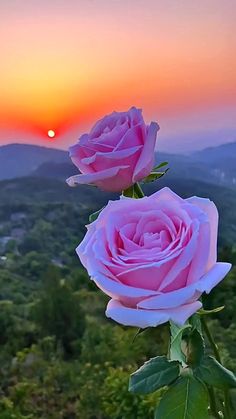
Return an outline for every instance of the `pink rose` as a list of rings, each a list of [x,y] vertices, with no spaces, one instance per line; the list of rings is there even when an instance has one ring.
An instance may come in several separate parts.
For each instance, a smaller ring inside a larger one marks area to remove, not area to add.
[[[81,174],[70,177],[67,181],[70,186],[77,184],[93,184],[107,191],[121,191],[147,176],[151,172],[154,162],[154,151],[157,132],[159,128],[156,122],[152,122],[149,126],[144,123],[141,111],[133,107],[127,112],[114,112],[100,120],[93,127],[89,134],[85,134],[80,137],[79,142],[69,149],[72,161],[75,165],[80,170]]]
[[[77,248],[77,252],[83,264],[91,277],[100,289],[111,297],[106,310],[107,316],[122,324],[144,328],[150,326],[155,326],[170,320],[181,325],[203,305],[198,300],[203,292],[209,293],[224,277],[232,266],[228,263],[217,263],[217,241],[218,213],[214,203],[207,199],[195,197],[187,199],[182,199],[168,188],[164,188],[151,196],[140,199],[134,199],[123,197],[117,201],[110,201],[107,206],[100,214],[97,220],[90,224],[87,232],[82,242]]]

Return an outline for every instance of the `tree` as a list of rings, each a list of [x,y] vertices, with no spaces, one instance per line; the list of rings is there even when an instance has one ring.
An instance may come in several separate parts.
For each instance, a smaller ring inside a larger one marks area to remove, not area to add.
[[[57,342],[61,344],[66,356],[70,356],[76,353],[80,350],[80,339],[84,333],[85,325],[85,318],[77,299],[67,282],[60,278],[59,271],[56,267],[50,267],[46,274],[43,282],[44,286],[42,292],[42,296],[39,302],[35,306],[33,311],[35,322],[39,325],[42,336],[55,336]]]

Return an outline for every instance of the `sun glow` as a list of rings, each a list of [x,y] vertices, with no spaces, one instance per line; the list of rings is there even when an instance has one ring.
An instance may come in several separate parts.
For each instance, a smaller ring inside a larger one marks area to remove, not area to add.
[[[155,0],[121,2],[113,1],[89,2],[85,1],[23,2],[15,0],[13,8],[10,1],[0,2],[0,88],[0,142],[25,140],[43,144],[47,142],[66,148],[73,137],[77,138],[78,134],[84,132],[98,119],[114,110],[120,111],[128,109],[132,104],[142,107],[146,118],[171,122],[162,124],[162,133],[173,130],[176,134],[175,121],[179,121],[177,130],[182,133],[184,123],[189,124],[184,129],[193,129],[193,120],[198,131],[202,121],[207,130],[218,124],[219,128],[235,125],[236,73],[234,69],[236,64],[234,50],[235,2],[227,2],[207,0],[201,2],[177,1],[159,2]],[[140,54],[144,54],[146,59],[140,60]],[[212,4],[216,5],[212,15]],[[126,3],[128,12],[124,14]],[[152,62],[152,66],[147,66],[147,62]]]
[[[48,130],[48,134],[47,132],[49,138],[54,138],[55,136],[55,131],[52,130]]]

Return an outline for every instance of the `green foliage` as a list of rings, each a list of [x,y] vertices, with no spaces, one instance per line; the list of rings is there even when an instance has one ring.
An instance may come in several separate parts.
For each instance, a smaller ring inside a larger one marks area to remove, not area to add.
[[[184,376],[179,379],[174,385],[170,387],[161,400],[155,414],[155,419],[161,419],[165,418],[172,419],[209,419],[208,408],[208,395],[206,387],[199,381],[193,377],[189,376]]]
[[[137,369],[150,358],[166,354],[169,331],[167,326],[149,329],[135,337],[136,329],[124,328],[106,319],[104,313],[108,298],[99,291],[81,267],[74,250],[84,234],[88,211],[92,212],[103,206],[107,199],[101,194],[94,195],[89,188],[70,189],[49,180],[42,181],[23,180],[6,182],[1,191],[0,217],[2,235],[11,236],[15,229],[21,228],[22,236],[10,240],[5,249],[1,248],[0,276],[0,419],[134,419],[153,418],[154,411],[166,389],[164,388],[146,396],[128,393],[129,374]],[[236,297],[236,269],[234,268],[223,282],[208,296],[203,297],[205,310],[214,310],[207,318],[209,326],[219,345],[223,363],[227,369],[236,370],[236,317],[235,313]],[[190,326],[198,330],[196,317],[189,326],[179,329],[176,325],[171,326],[172,340],[171,359],[191,364],[195,375],[200,373],[195,365],[200,361],[196,353],[196,362],[191,362],[188,353],[192,356]],[[220,230],[226,238],[234,238],[235,233],[232,227],[231,201],[226,205],[223,198],[221,225]],[[236,246],[225,246],[220,253],[220,259],[236,263]],[[216,371],[220,379],[229,383],[228,373],[222,379],[222,367]],[[204,370],[206,384],[210,381],[208,372],[213,369]],[[223,393],[219,387],[216,398],[221,402]],[[205,350],[205,360],[211,352],[208,344]],[[231,389],[232,399],[236,403],[235,389]],[[217,313],[215,308],[224,305],[225,309]],[[188,368],[182,368],[181,374],[190,372]],[[186,182],[186,195],[190,187]],[[179,347],[183,337],[185,342]],[[201,410],[197,413],[200,419]]]
[[[103,209],[104,207],[99,210],[93,213],[89,216],[89,222],[91,223],[96,220]]]
[[[191,332],[184,336],[182,344],[182,352],[184,353],[187,365],[193,367],[200,364],[204,355],[204,341],[202,336],[201,333],[199,333],[197,329],[192,329]]]
[[[146,396],[133,395],[127,391],[128,383],[128,377],[134,366],[131,366],[127,368],[110,368],[106,377],[102,393],[102,406],[107,418],[118,419],[122,418],[129,419],[153,419],[154,409],[163,394],[163,391],[156,392],[150,395]]]
[[[187,324],[182,327],[180,327],[172,322],[170,322],[171,343],[170,344],[170,359],[178,361],[184,364],[185,364],[186,361],[185,356],[181,349],[181,345],[183,334],[185,331],[191,328],[191,325]]]
[[[167,173],[168,169],[165,170],[160,172],[152,172],[145,178],[144,178],[143,182],[146,183],[155,182],[153,181],[157,180],[162,177]]]
[[[154,181],[157,180],[165,175],[169,169],[169,168],[166,169],[162,171],[158,170],[167,165],[168,165],[168,162],[163,162],[156,166],[155,166],[149,175],[143,179],[143,183],[149,183]]]
[[[50,419],[63,418],[77,418],[77,400],[79,395],[78,391],[80,383],[78,379],[80,370],[77,362],[69,363],[64,361],[58,357],[55,360],[55,351],[53,357],[45,359],[40,348],[33,345],[30,349],[17,353],[14,363],[11,367],[12,374],[14,374],[14,380],[8,383],[8,390],[14,411],[18,409],[21,414],[27,417],[39,418],[46,417]]]
[[[154,167],[153,170],[154,171],[155,171],[169,164],[167,163],[169,162],[165,161],[163,162],[162,162]]]
[[[133,358],[136,363],[142,364],[146,359],[153,356],[157,353],[163,351],[164,343],[163,345],[165,329],[159,332],[159,344],[155,344],[155,337],[151,333],[146,335],[141,335],[133,343],[134,330],[130,328],[123,328],[113,323],[100,320],[99,327],[96,319],[92,317],[87,317],[86,328],[83,338],[81,349],[80,359],[82,363],[102,364],[105,360],[110,362],[114,366],[118,365],[123,366],[128,365]],[[100,314],[104,317],[104,312]]]
[[[236,376],[232,372],[225,368],[213,357],[207,356],[196,369],[194,372],[196,376],[207,384],[212,386],[221,388],[225,389],[230,388],[236,388]]]
[[[209,329],[205,321],[200,322],[200,314],[195,314],[189,320],[187,324],[181,327],[171,323],[170,327],[171,333],[171,338],[169,352],[173,356],[178,357],[179,361],[170,361],[165,357],[157,357],[149,360],[137,371],[131,375],[129,388],[131,392],[144,394],[153,392],[165,386],[169,387],[164,397],[160,402],[160,406],[156,409],[155,418],[169,417],[173,419],[184,418],[196,418],[194,407],[196,402],[203,417],[209,417],[208,412],[208,404],[211,414],[218,416],[218,410],[225,411],[225,418],[231,417],[230,412],[233,408],[229,391],[228,390],[232,388],[236,388],[236,378],[234,374],[226,368],[214,358],[205,355],[205,344],[202,333],[201,323],[210,343],[212,340]],[[213,386],[224,390],[224,396],[225,404],[222,404],[222,399],[218,400],[215,399]],[[212,346],[217,359],[221,360],[215,347],[216,346]],[[199,391],[197,398],[192,397],[195,391]],[[208,403],[208,391],[210,398],[210,403]]]
[[[42,336],[55,336],[57,342],[61,344],[66,355],[67,354],[73,354],[73,343],[80,348],[80,343],[78,339],[82,337],[85,327],[85,322],[84,315],[80,307],[79,302],[68,284],[65,280],[61,279],[57,267],[52,267],[45,275],[43,291],[41,298],[32,311],[36,323],[39,326]],[[79,352],[78,347],[77,349],[77,355]]]
[[[200,315],[206,315],[213,314],[217,313],[221,311],[225,308],[225,306],[221,306],[210,310],[200,309],[197,313]]]
[[[21,414],[19,408],[15,407],[14,404],[11,399],[6,397],[2,397],[0,400],[0,415],[1,419],[32,419],[34,418],[33,414],[27,415],[25,415]]]
[[[124,190],[122,194],[124,194],[122,195],[130,198],[136,198],[134,199],[138,198],[138,194],[137,196],[134,185],[131,186],[125,190]]]
[[[130,379],[129,390],[133,393],[141,393],[145,394],[147,393],[151,393],[161,388],[170,384],[178,378],[180,370],[179,363],[175,361],[170,361],[164,356],[159,356],[146,361],[145,363],[141,368],[131,375]]]
[[[103,399],[105,392],[104,384],[109,370],[109,362],[104,363],[100,364],[92,363],[83,363],[81,362],[78,382],[78,386],[79,398],[77,402],[77,408],[78,416],[82,419],[99,418],[103,418]],[[111,399],[111,403],[113,402]]]

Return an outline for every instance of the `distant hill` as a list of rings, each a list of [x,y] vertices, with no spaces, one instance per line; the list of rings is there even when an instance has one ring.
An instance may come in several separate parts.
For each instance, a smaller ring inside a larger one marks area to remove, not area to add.
[[[236,141],[231,143],[227,143],[217,147],[211,147],[201,151],[194,153],[193,157],[209,167],[211,171],[214,175],[220,179],[221,183],[228,184],[232,186],[236,187]]]
[[[188,178],[205,181],[219,185],[219,184],[231,188],[236,189],[236,142],[223,144],[215,147],[210,147],[197,152],[195,152],[187,156],[175,154],[159,153],[156,154],[158,162],[162,160],[168,160],[170,165],[171,173],[178,177],[182,176]]]
[[[64,151],[50,148],[24,144],[8,144],[10,145],[0,146],[0,179],[8,179],[30,175],[34,171],[41,165],[46,162],[51,161],[55,163],[62,163],[69,162],[68,153]]]
[[[219,160],[218,166],[210,155],[208,159],[208,150],[200,152],[203,154],[196,154],[188,156],[158,152],[156,154],[156,162],[159,163],[163,161],[168,161],[170,170],[169,174],[173,177],[180,177],[203,181],[207,180],[207,182],[232,188],[236,188],[236,155],[232,153],[231,158],[223,159]],[[47,162],[38,167],[33,174],[35,176],[64,179],[77,173],[77,169],[70,161],[58,164],[52,161],[53,162]],[[217,155],[218,146],[214,149]]]
[[[70,161],[68,159],[68,162],[60,163],[56,163],[53,161],[48,162],[44,163],[37,168],[31,175],[35,177],[52,178],[64,180],[73,175],[78,174],[78,170],[74,164]]]
[[[37,205],[43,203],[75,203],[82,208],[91,208],[95,210],[103,205],[111,197],[116,196],[115,194],[101,193],[97,188],[89,186],[82,185],[79,187],[72,188],[67,185],[65,181],[52,178],[51,179],[47,178],[34,177],[30,176],[31,177],[24,177],[0,181],[0,205],[7,205],[10,211],[12,206],[16,204],[20,206],[23,204],[32,204]]]
[[[198,160],[209,164],[212,166],[215,166],[227,160],[232,158],[236,159],[236,141],[234,142],[228,143],[215,147],[209,147],[204,149],[200,151],[195,152],[192,156]]]
[[[159,163],[163,161],[169,161],[169,171],[167,175],[168,178],[181,177],[185,179],[189,179],[190,178],[197,181],[203,181],[207,179],[207,183],[220,184],[225,184],[222,180],[214,171],[214,170],[205,165],[200,162],[196,161],[190,157],[186,156],[168,154],[164,153],[156,153],[156,163]],[[73,165],[71,161],[64,163],[56,163],[52,161],[44,163],[35,170],[32,175],[36,177],[53,178],[63,180],[67,179],[70,176],[77,174],[78,172],[77,168]],[[230,184],[226,186],[235,186]]]
[[[43,204],[67,204],[76,205],[81,214],[88,214],[100,208],[107,203],[108,199],[114,199],[118,198],[118,194],[101,193],[99,189],[89,186],[79,186],[71,189],[64,181],[52,178],[27,177],[8,180],[0,181],[0,219],[7,217],[13,212],[24,211],[27,206],[35,206]],[[236,243],[236,221],[235,217],[236,209],[236,196],[235,191],[219,186],[191,179],[174,177],[168,173],[163,179],[145,186],[145,193],[150,194],[164,186],[168,186],[181,196],[186,197],[195,195],[210,198],[215,202],[219,210],[220,216],[220,237],[222,243]]]
[[[214,184],[236,189],[236,142],[206,149],[187,156],[185,155],[156,152],[156,161],[159,162],[168,160],[169,164],[171,176],[181,178],[203,181]],[[59,179],[63,180],[77,172],[77,170],[70,160],[66,151],[24,144],[12,144],[0,147],[0,179],[11,179],[17,177],[29,176],[44,177]]]
[[[222,144],[225,144],[236,141],[236,127],[226,128],[211,128],[211,130],[202,130],[200,126],[194,131],[179,132],[171,135],[167,135],[161,131],[161,135],[158,143],[161,143],[162,149],[168,145],[172,152],[176,152],[179,154],[192,153],[196,150],[201,150],[205,143],[205,148],[210,146],[214,144],[214,147],[218,147]]]

